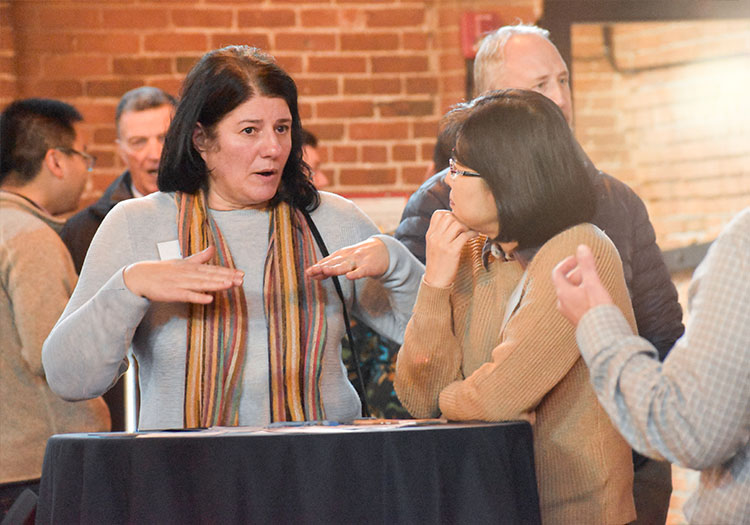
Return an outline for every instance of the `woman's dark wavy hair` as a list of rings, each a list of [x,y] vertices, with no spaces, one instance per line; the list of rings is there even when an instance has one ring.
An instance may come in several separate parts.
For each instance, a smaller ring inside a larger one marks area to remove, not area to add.
[[[319,205],[319,194],[310,181],[309,168],[302,162],[302,132],[297,100],[297,88],[292,78],[275,62],[274,58],[258,49],[247,46],[229,46],[206,53],[190,71],[183,84],[180,100],[166,137],[160,163],[157,183],[160,191],[178,191],[194,194],[199,190],[207,187],[208,171],[203,159],[193,144],[193,132],[199,122],[210,139],[214,136],[216,125],[231,111],[254,96],[277,97],[285,100],[292,116],[291,136],[292,140],[291,152],[284,168],[279,188],[270,205],[285,201],[300,209],[311,211]]]
[[[471,111],[459,131],[455,152],[456,160],[479,173],[489,186],[495,199],[500,228],[496,242],[518,242],[518,250],[540,246],[558,233],[577,224],[590,221],[596,209],[596,202],[592,179],[588,172],[582,151],[558,106],[548,98],[535,92],[516,89],[508,89],[489,93],[475,100]]]

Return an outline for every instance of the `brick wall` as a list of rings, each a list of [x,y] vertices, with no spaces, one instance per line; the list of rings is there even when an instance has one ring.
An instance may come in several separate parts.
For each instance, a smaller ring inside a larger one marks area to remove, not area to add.
[[[629,183],[646,202],[661,246],[665,249],[713,240],[726,221],[750,203],[750,103],[744,88],[750,82],[750,20],[737,21],[618,24],[612,27],[608,55],[606,50],[603,25],[577,25],[573,34],[574,76],[577,136],[597,165]]]
[[[10,15],[10,0],[0,0],[0,108],[4,107],[16,97],[16,76],[15,71],[14,34],[11,16]]]
[[[85,195],[84,202],[91,202],[123,168],[114,151],[114,108],[121,93],[143,84],[159,86],[177,95],[184,74],[206,50],[230,44],[252,44],[270,51],[298,82],[302,120],[321,139],[322,158],[333,182],[332,190],[350,194],[393,192],[407,194],[420,185],[431,157],[437,121],[448,107],[463,98],[465,64],[459,46],[459,18],[464,10],[493,10],[505,24],[519,18],[533,22],[541,13],[541,0],[472,1],[468,0],[303,0],[206,0],[186,1],[110,0],[102,3],[83,0],[0,0],[2,35],[0,42],[0,105],[17,96],[49,96],[72,102],[82,111],[95,139],[93,150],[99,159],[92,190]]]

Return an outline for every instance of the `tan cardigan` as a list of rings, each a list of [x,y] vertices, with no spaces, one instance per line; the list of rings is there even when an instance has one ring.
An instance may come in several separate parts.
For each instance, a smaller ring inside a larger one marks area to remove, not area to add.
[[[556,264],[583,243],[592,247],[602,282],[635,330],[635,323],[619,257],[613,243],[592,224],[581,224],[561,233],[545,243],[527,267],[521,298],[501,333],[505,307],[524,270],[517,262],[492,261],[485,270],[481,260],[482,239],[474,239],[465,247],[454,284],[449,288],[433,288],[423,283],[398,357],[395,381],[396,393],[414,417],[434,417],[440,413],[449,420],[478,420],[493,421],[528,419],[533,423],[536,472],[543,523],[628,523],[636,518],[632,495],[633,470],[630,448],[613,427],[589,383],[588,370],[577,349],[574,327],[556,310],[556,296],[550,274]]]
[[[55,231],[62,226],[62,222],[39,210],[23,198],[0,190],[0,484],[40,478],[47,439],[53,434],[71,432],[105,431],[110,429],[109,411],[101,398],[77,402],[65,402],[52,392],[46,382],[41,360],[42,344],[66,305],[77,279],[69,253]]]

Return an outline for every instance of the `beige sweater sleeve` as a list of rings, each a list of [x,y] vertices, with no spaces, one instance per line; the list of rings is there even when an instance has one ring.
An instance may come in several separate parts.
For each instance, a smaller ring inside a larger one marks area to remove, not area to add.
[[[607,237],[590,225],[579,225],[558,235],[544,245],[527,268],[527,277],[522,297],[517,308],[500,336],[500,344],[492,351],[492,358],[464,380],[454,381],[442,390],[439,397],[439,407],[444,417],[454,420],[481,420],[496,421],[522,418],[534,410],[543,398],[568,372],[580,357],[576,343],[574,327],[557,311],[555,291],[551,281],[551,271],[560,260],[574,253],[578,244],[587,243],[593,250],[602,282],[612,295],[620,299],[628,296],[619,257],[614,246]],[[474,322],[471,330],[484,330],[484,326]],[[624,303],[629,309],[629,300]]]
[[[422,281],[413,313],[405,332],[404,341],[397,358],[394,388],[403,406],[415,417],[434,417],[438,415],[438,396],[441,390],[459,377],[462,358],[461,345],[452,330],[450,292],[450,288],[434,288]]]

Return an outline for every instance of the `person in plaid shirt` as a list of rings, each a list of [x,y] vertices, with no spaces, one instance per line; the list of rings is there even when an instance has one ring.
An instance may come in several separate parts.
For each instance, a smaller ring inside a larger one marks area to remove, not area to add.
[[[734,218],[712,245],[705,259],[695,271],[689,292],[690,319],[684,336],[679,339],[663,363],[658,362],[656,349],[646,340],[635,335],[600,283],[590,249],[580,246],[575,257],[568,257],[555,268],[552,276],[559,300],[558,308],[577,328],[577,341],[584,359],[590,368],[590,377],[598,397],[613,422],[634,449],[650,457],[664,459],[682,466],[701,471],[700,486],[684,507],[691,524],[750,524],[750,206]]]

